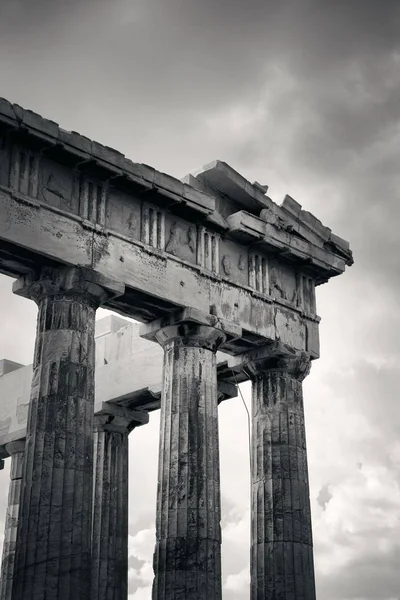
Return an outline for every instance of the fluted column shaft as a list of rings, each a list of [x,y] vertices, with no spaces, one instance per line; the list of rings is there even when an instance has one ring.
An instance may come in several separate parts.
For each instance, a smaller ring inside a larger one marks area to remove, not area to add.
[[[92,600],[126,600],[128,596],[128,434],[137,426],[148,422],[148,414],[141,412],[128,410],[109,404],[103,411],[94,417],[94,472],[92,562]]]
[[[219,444],[218,438],[216,349],[226,338],[217,328],[190,323],[184,323],[178,326],[165,327],[157,334],[157,340],[163,345],[165,353],[161,409],[160,444],[156,531],[156,547],[154,557],[154,569],[153,600],[221,600],[221,554]]]
[[[93,281],[93,273],[85,269],[61,268],[44,268],[37,277],[26,277],[14,284],[14,292],[37,301],[39,307],[34,358],[31,396],[28,417],[17,548],[14,575],[13,600],[47,600],[51,598],[59,600],[86,600],[90,599],[92,490],[93,476],[93,423],[95,350],[94,333],[96,308],[108,298],[108,291]]]
[[[3,551],[1,573],[0,596],[0,600],[11,600],[13,578],[16,546],[17,540],[17,532],[19,513],[21,490],[22,473],[24,460],[25,440],[20,440],[6,444],[6,450],[10,454],[11,458],[10,481],[8,499],[8,504],[6,516]]]
[[[301,353],[296,357],[251,364],[252,387],[252,443],[251,562],[251,600],[315,600],[315,587],[310,502],[302,387],[302,381],[309,371],[310,363],[307,354]]]

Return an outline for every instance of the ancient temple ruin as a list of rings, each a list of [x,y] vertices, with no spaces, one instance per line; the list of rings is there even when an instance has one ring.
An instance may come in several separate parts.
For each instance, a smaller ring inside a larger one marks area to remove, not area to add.
[[[9,385],[9,423],[0,432],[0,456],[13,460],[0,594],[0,600],[127,600],[127,484],[128,434],[137,426],[145,426],[149,411],[161,408],[161,419],[153,600],[218,600],[222,598],[218,402],[236,395],[236,383],[252,379],[251,600],[315,600],[315,588],[302,384],[319,352],[318,317],[316,313],[315,287],[342,273],[353,262],[349,245],[289,196],[278,206],[267,195],[267,187],[247,180],[225,163],[217,161],[180,181],[142,164],[133,163],[121,154],[6,101],[0,99],[0,272],[16,278],[12,291],[36,302],[39,308],[34,360],[30,371],[4,362],[0,387]],[[95,342],[95,314],[99,305],[140,321],[143,352],[123,351],[116,361],[97,362],[103,338],[119,333],[112,328]],[[146,363],[147,351],[155,358]],[[12,388],[22,384],[20,395]]]

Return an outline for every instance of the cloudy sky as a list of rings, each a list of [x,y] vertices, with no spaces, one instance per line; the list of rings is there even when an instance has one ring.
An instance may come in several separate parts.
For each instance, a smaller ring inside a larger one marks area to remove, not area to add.
[[[342,276],[317,289],[322,352],[304,383],[318,600],[397,600],[400,596],[400,409],[399,397],[400,363],[399,267],[400,183],[400,8],[397,0],[250,0],[246,2],[213,0],[1,0],[0,5],[0,95],[124,153],[131,159],[180,177],[217,158],[225,161],[250,180],[269,185],[271,198],[279,203],[287,192],[338,234],[351,242],[356,264]],[[234,399],[220,408],[224,552],[224,599],[245,600],[249,599],[249,489],[246,415],[240,399]],[[158,415],[154,415],[149,426],[132,433],[131,444],[130,515],[130,600],[150,599],[158,435]],[[36,313],[35,304],[11,295],[12,280],[0,276],[0,356],[28,364],[32,361]],[[1,476],[0,509],[5,508],[8,467]],[[249,400],[249,385],[242,390]]]

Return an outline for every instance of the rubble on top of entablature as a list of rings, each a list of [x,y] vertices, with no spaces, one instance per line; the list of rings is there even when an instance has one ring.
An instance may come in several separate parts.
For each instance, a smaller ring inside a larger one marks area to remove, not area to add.
[[[353,264],[353,256],[348,242],[342,238],[332,233],[331,229],[323,225],[321,221],[311,213],[302,209],[301,205],[289,195],[286,195],[280,207],[286,217],[294,223],[293,232],[299,234],[306,239],[315,243],[315,236],[320,240],[320,246],[332,251],[336,254],[343,258],[349,267]],[[311,235],[314,239],[311,239]]]
[[[254,187],[259,190],[264,194],[266,194],[268,190],[269,185],[263,185],[256,181],[255,181],[252,183],[253,187]]]
[[[190,181],[193,186],[196,180],[210,193],[213,193],[222,200],[217,208],[224,218],[238,210],[245,210],[254,215],[258,215],[263,208],[271,208],[273,204],[272,200],[266,196],[267,186],[262,186],[255,181],[255,185],[251,183],[226,163],[219,160],[215,160],[185,178],[185,180]]]
[[[293,220],[293,219],[306,228],[310,230],[320,238],[324,242],[330,239],[331,231],[328,227],[323,226],[322,222],[309,212],[302,209],[301,205],[289,195],[286,195],[280,207],[284,214],[289,220]]]
[[[325,243],[325,247],[329,249],[338,255],[342,257],[347,261],[346,263],[349,267],[354,263],[352,251],[350,250],[350,246],[348,242],[342,238],[332,233],[330,239]]]
[[[216,160],[194,173],[185,177],[184,181],[206,193],[214,195],[216,199],[216,213],[229,222],[231,216],[237,212],[244,211],[254,216],[258,216],[267,223],[282,231],[286,232],[320,247],[329,249],[343,257],[348,264],[352,264],[352,256],[349,248],[340,242],[341,238],[338,238],[311,213],[302,209],[301,205],[287,194],[280,207],[267,196],[268,186],[259,184],[256,180],[252,184],[226,163],[222,161]]]
[[[262,210],[260,214],[260,218],[264,220],[265,222],[275,226],[279,229],[290,231],[290,224],[278,214],[278,212],[268,208]]]

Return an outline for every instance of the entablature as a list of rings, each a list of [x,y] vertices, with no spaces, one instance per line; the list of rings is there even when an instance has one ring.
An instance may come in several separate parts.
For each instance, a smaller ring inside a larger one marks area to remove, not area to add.
[[[316,314],[315,286],[340,273],[353,262],[349,246],[287,195],[280,207],[267,196],[267,186],[250,182],[225,163],[217,161],[181,181],[126,158],[120,153],[73,132],[66,132],[55,123],[0,99],[0,271],[15,277],[28,274],[44,265],[84,266],[125,283],[125,294],[106,303],[108,307],[120,313],[145,322],[160,318],[180,308],[194,308],[242,326],[242,336],[225,345],[226,352],[236,354],[271,340],[281,340],[318,358],[318,318]]]
[[[47,197],[68,195],[68,190],[60,189],[68,185],[76,190],[69,190],[71,208],[77,208],[82,218],[101,227],[106,227],[106,203],[110,201],[109,189],[115,190],[114,198],[120,195],[125,206],[134,201],[134,197],[205,226],[209,229],[225,234],[227,238],[239,239],[244,244],[262,243],[267,251],[278,254],[295,265],[302,263],[314,273],[317,284],[343,272],[346,264],[352,265],[352,255],[347,242],[335,235],[314,216],[305,210],[290,196],[286,196],[281,206],[276,205],[266,194],[268,187],[255,182],[251,183],[224,162],[215,161],[181,181],[144,164],[134,163],[119,152],[89,139],[75,132],[66,132],[55,123],[5,100],[0,98],[0,127],[10,130],[2,142],[10,146],[2,155],[2,168],[9,172],[8,186],[3,179],[0,183],[23,197],[37,199],[39,190],[39,164],[43,156],[51,157],[65,167],[73,168],[73,176],[68,184],[59,174],[48,173],[45,188]]]

